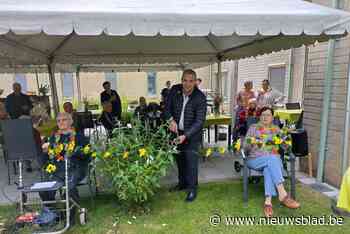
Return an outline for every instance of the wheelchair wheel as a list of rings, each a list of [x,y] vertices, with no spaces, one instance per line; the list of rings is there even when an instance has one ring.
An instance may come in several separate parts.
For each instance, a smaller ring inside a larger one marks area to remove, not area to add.
[[[240,163],[241,162],[235,161],[234,164],[234,168],[237,173],[239,173],[241,171],[241,167],[242,167]]]

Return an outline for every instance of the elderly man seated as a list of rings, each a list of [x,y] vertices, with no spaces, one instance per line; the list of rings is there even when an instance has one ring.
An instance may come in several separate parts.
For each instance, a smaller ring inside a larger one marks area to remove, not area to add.
[[[42,147],[46,157],[46,162],[44,168],[47,173],[47,180],[63,182],[65,181],[65,165],[64,158],[69,157],[68,179],[69,181],[69,194],[70,198],[77,202],[79,198],[77,187],[78,184],[86,175],[90,158],[88,142],[86,138],[80,133],[75,131],[75,130],[72,126],[73,122],[71,114],[65,113],[59,113],[57,117],[57,122],[58,130],[49,138],[49,142],[42,145]],[[54,200],[55,198],[56,191],[51,191],[47,192],[41,192],[40,196],[43,201],[47,201]],[[73,208],[71,218],[74,223],[74,216],[76,212],[76,208]]]
[[[248,156],[247,167],[253,169],[262,171],[264,176],[265,199],[264,208],[264,213],[266,217],[271,217],[273,213],[271,197],[277,195],[276,190],[277,189],[279,201],[288,208],[294,209],[299,208],[300,204],[289,196],[286,191],[283,184],[284,180],[282,173],[283,169],[282,161],[279,154],[279,147],[287,147],[288,144],[280,139],[285,139],[284,134],[280,129],[280,128],[272,124],[273,120],[273,115],[274,113],[272,109],[268,107],[262,107],[261,112],[260,121],[256,124],[251,125],[245,138],[244,145],[245,150],[248,152]]]
[[[107,131],[107,132],[109,136],[111,135],[114,128],[117,127],[118,122],[117,121],[116,117],[113,112],[113,107],[111,102],[107,101],[102,104],[103,108],[103,111],[101,115],[99,120]]]

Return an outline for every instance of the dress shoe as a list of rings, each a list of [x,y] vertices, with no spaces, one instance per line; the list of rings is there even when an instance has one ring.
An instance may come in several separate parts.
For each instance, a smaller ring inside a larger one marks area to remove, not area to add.
[[[196,191],[189,191],[185,200],[187,202],[191,202],[195,200],[196,199],[197,193]]]
[[[185,190],[186,188],[186,187],[181,185],[177,185],[175,186],[170,188],[169,191],[169,192],[173,192]]]
[[[300,207],[300,204],[289,196],[288,194],[281,202],[281,204],[288,208],[292,209],[296,209]]]

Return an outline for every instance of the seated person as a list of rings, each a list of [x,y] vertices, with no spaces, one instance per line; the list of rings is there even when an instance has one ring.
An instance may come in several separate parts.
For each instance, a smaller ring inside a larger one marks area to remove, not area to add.
[[[156,126],[160,126],[161,122],[161,114],[160,107],[156,102],[152,102],[148,104],[146,119],[148,120],[152,128],[155,129],[158,127]]]
[[[116,117],[113,113],[113,107],[111,102],[107,101],[102,104],[103,106],[103,111],[100,117],[100,121],[104,127],[108,132],[110,134],[117,125],[118,123],[116,119]]]
[[[257,124],[253,124],[249,129],[245,138],[244,145],[245,150],[248,151],[248,157],[247,166],[252,169],[262,171],[264,176],[265,199],[264,208],[265,217],[271,217],[273,214],[271,198],[277,195],[276,190],[277,189],[279,201],[286,207],[294,209],[300,207],[300,204],[289,196],[286,191],[283,184],[284,180],[282,173],[283,169],[282,161],[279,154],[279,146],[274,143],[278,134],[282,139],[285,134],[281,132],[280,128],[272,124],[274,111],[268,107],[262,107],[261,112],[260,120]],[[282,145],[282,147],[286,147],[289,145]]]
[[[258,120],[256,99],[254,98],[250,99],[249,99],[248,103],[247,116],[246,114],[247,118],[246,116],[247,125],[248,127],[255,123],[257,123]]]
[[[75,112],[73,108],[73,104],[70,102],[65,102],[63,105],[64,112],[74,115],[72,114]]]
[[[343,177],[342,182],[339,193],[338,201],[337,202],[336,207],[332,207],[335,214],[339,215],[344,216],[350,217],[350,166],[345,173]]]
[[[47,162],[44,168],[47,173],[47,180],[63,182],[65,181],[65,165],[64,158],[69,157],[68,179],[69,181],[69,197],[78,203],[79,196],[77,187],[78,183],[83,180],[87,173],[90,157],[88,154],[84,154],[82,148],[88,144],[87,139],[72,127],[73,121],[70,114],[64,112],[58,114],[57,119],[58,130],[49,138],[49,142],[42,145],[42,147],[46,157]],[[43,201],[50,201],[55,199],[56,191],[47,191],[45,192],[40,192],[39,195]],[[76,209],[73,209],[71,215],[73,221]],[[69,152],[71,155],[67,156]]]
[[[139,100],[139,106],[136,107],[134,114],[134,116],[138,118],[142,121],[144,121],[147,113],[147,109],[148,109],[145,97],[140,97]]]

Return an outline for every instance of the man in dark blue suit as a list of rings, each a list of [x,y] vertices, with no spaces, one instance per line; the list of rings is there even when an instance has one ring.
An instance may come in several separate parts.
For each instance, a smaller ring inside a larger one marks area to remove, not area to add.
[[[194,201],[197,195],[198,173],[198,152],[202,137],[202,131],[206,115],[206,96],[196,87],[196,73],[192,70],[184,70],[182,77],[182,84],[174,85],[170,91],[166,101],[165,113],[165,117],[170,123],[169,130],[177,135],[178,149],[179,153],[176,156],[176,160],[178,168],[178,175],[179,183],[171,190],[182,190],[187,189],[188,193],[186,199],[189,202]]]

